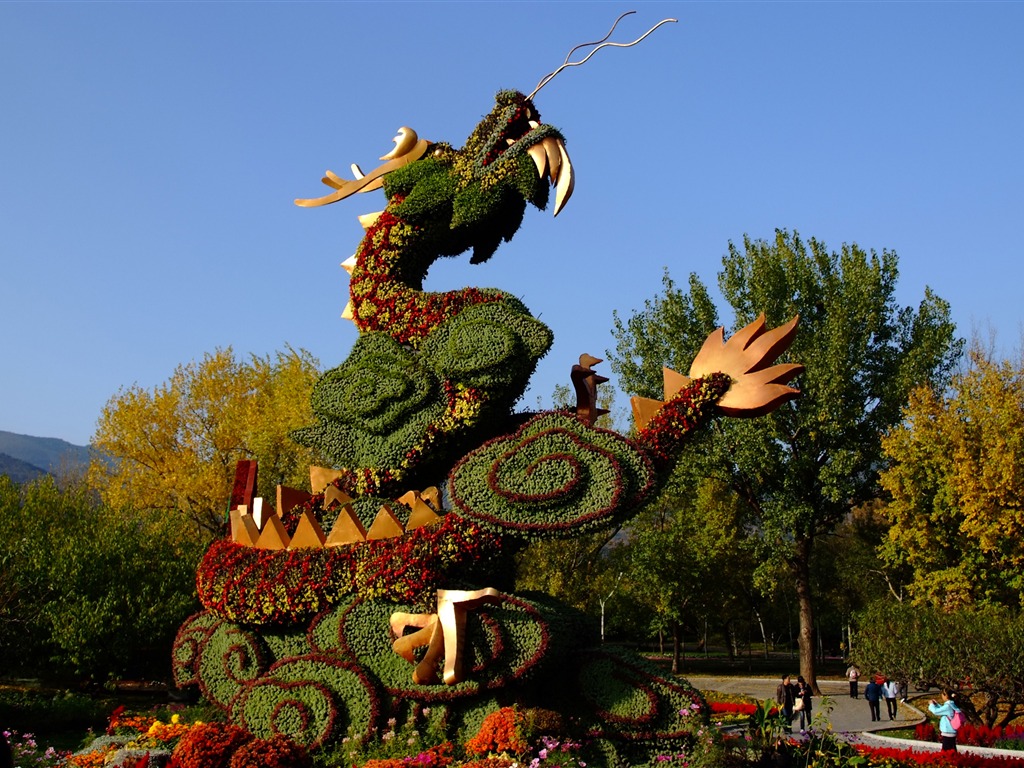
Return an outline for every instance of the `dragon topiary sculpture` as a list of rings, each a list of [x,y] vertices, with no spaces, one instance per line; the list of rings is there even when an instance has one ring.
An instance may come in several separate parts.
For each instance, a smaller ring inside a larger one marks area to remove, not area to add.
[[[769,332],[761,319],[724,341],[721,331],[709,338],[686,377],[666,371],[666,402],[634,401],[638,429],[633,439],[594,426],[592,358],[573,368],[583,399],[576,410],[533,414],[512,412],[553,335],[520,301],[497,288],[423,292],[423,278],[436,258],[472,252],[471,262],[484,262],[519,229],[527,204],[544,209],[554,186],[556,216],[573,192],[573,169],[560,131],[542,122],[531,96],[504,90],[461,149],[421,139],[404,127],[382,166],[348,181],[330,172],[322,180],[335,191],[324,197],[295,201],[310,208],[382,188],[388,203],[381,213],[361,217],[366,234],[350,261],[350,302],[344,313],[361,333],[348,359],[322,376],[311,395],[316,422],[294,433],[295,440],[317,450],[332,467],[310,494],[279,497],[279,509],[256,520],[250,497],[232,513],[232,537],[212,545],[198,571],[198,589],[205,610],[182,626],[173,651],[176,683],[199,686],[206,698],[256,735],[284,734],[315,747],[369,734],[387,718],[424,712],[449,731],[473,731],[488,713],[507,703],[536,704],[563,711],[615,760],[644,761],[660,740],[689,738],[702,700],[696,691],[641,661],[600,649],[592,621],[542,595],[512,595],[507,556],[527,539],[573,536],[629,518],[656,494],[684,447],[686,436],[720,413],[736,416],[763,414],[799,393],[785,384],[802,370],[797,364],[771,365],[792,340],[796,321]]]

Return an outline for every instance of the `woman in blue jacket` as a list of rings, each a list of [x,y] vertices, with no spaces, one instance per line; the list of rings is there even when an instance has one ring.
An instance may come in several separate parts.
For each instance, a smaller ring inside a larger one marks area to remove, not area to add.
[[[938,705],[933,699],[929,703],[928,708],[931,713],[940,717],[939,727],[941,746],[941,751],[958,751],[956,746],[958,724],[954,724],[954,717],[959,714],[957,720],[962,722],[963,716],[960,709],[955,700],[956,694],[947,687],[941,690],[942,702]]]

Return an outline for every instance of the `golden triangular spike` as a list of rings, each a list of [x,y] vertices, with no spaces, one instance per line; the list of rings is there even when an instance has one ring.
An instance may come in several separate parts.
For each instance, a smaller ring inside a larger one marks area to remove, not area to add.
[[[366,530],[350,505],[345,505],[340,511],[339,515],[326,540],[326,547],[340,546],[366,541]]]
[[[407,525],[405,530],[410,531],[422,527],[432,525],[441,522],[441,518],[430,506],[417,496],[411,505],[411,511]]]
[[[381,507],[375,519],[366,535],[366,540],[377,540],[401,536],[404,532],[403,526],[392,510],[387,504],[381,505]]]
[[[364,230],[368,230],[384,212],[384,210],[358,216],[359,221]]]
[[[319,523],[309,510],[304,510],[295,532],[288,546],[289,549],[312,548],[322,548],[325,544],[326,537]]]
[[[252,516],[247,513],[247,509],[244,505],[237,509],[239,513],[239,527],[237,530],[237,536],[232,536],[235,543],[245,546],[255,546],[256,543],[260,536],[260,532],[256,525]]]
[[[286,549],[289,543],[289,537],[281,519],[277,514],[271,514],[266,516],[262,533],[261,532],[254,546],[261,549],[278,550]]]
[[[276,495],[277,509],[280,515],[291,511],[296,507],[303,505],[311,499],[311,494],[299,489],[292,488],[278,484]]]
[[[329,508],[336,504],[345,505],[350,503],[353,499],[333,485],[329,485],[324,491],[324,499],[323,504],[324,508]]]
[[[653,417],[661,410],[664,405],[662,401],[634,396],[631,399],[632,412],[637,429],[644,429]]]
[[[684,388],[689,385],[692,380],[690,377],[679,373],[667,367],[663,367],[663,379],[664,385],[663,394],[664,400],[667,401]]]
[[[420,498],[429,505],[430,505],[435,512],[441,512],[440,494],[437,487],[432,486],[423,490],[420,494]]]
[[[310,468],[310,478],[311,490],[314,494],[323,492],[326,487],[334,480],[342,476],[340,471],[328,468],[312,466]]]

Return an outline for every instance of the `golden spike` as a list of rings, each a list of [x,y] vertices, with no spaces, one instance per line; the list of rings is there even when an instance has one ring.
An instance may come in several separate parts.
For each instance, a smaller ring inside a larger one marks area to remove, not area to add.
[[[345,505],[350,503],[353,499],[334,485],[329,485],[324,491],[324,498],[323,502],[324,508],[329,508],[334,504],[338,504]]]
[[[325,543],[327,547],[347,545],[366,541],[366,530],[350,505],[345,505],[340,511],[338,517],[329,534]]]
[[[248,514],[246,506],[244,505],[231,512],[237,512],[239,523],[238,527],[235,531],[237,535],[233,535],[233,542],[246,546],[254,546],[261,535],[252,515]]]
[[[371,213],[364,214],[357,217],[364,230],[368,230],[378,219],[384,212],[383,210]],[[349,273],[351,274],[351,269],[348,269]]]
[[[322,493],[327,486],[334,480],[342,476],[342,472],[334,469],[314,466],[310,466],[310,476],[311,490],[313,494]]]
[[[326,538],[321,526],[312,513],[308,510],[304,510],[295,532],[288,545],[288,549],[321,548],[325,546]]]
[[[367,540],[376,540],[399,537],[405,533],[404,528],[392,509],[388,505],[382,504],[378,513],[366,535]]]
[[[634,396],[630,401],[635,424],[638,430],[644,429],[653,417],[664,407],[665,403],[662,401]]]
[[[666,401],[690,384],[692,379],[667,367],[663,367],[663,396]]]
[[[267,515],[262,532],[254,545],[258,549],[282,550],[287,548],[290,540],[286,530],[279,516],[275,514]]]

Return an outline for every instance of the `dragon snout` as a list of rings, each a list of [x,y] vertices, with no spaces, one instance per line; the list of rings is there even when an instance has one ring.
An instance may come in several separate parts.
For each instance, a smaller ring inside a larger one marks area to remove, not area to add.
[[[551,184],[556,186],[556,198],[554,208],[554,213],[556,217],[571,196],[574,188],[574,177],[572,165],[562,140],[556,137],[549,136],[529,147],[528,152],[535,164],[540,177],[548,176]]]

